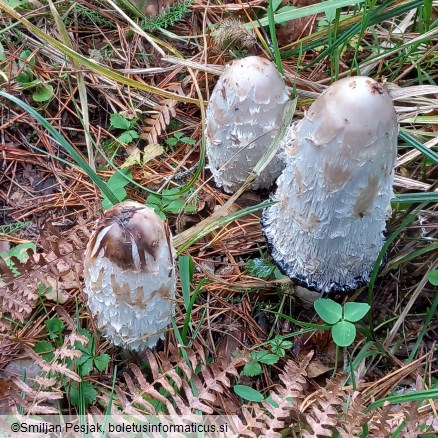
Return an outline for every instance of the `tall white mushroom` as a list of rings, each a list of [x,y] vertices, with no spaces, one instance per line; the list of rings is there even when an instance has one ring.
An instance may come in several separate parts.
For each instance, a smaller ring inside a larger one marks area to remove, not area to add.
[[[249,174],[271,144],[280,125],[284,107],[288,100],[288,95],[284,82],[273,63],[263,58],[256,56],[252,56],[237,60],[228,65],[218,81],[211,95],[206,114],[206,150],[210,168],[217,186],[230,193],[235,192],[247,178]],[[266,188],[271,186],[280,174],[284,166],[281,159],[276,156],[253,183],[250,189]]]
[[[385,240],[386,220],[391,213],[390,201],[393,196],[393,171],[396,158],[398,127],[395,111],[389,93],[374,80],[367,77],[350,77],[334,83],[315,101],[295,129],[291,127],[283,140],[287,166],[277,182],[278,188],[275,196],[276,204],[266,209],[263,215],[264,232],[270,246],[272,257],[285,273],[301,285],[322,293],[350,291],[366,283]]]
[[[163,337],[174,311],[174,302],[176,283],[174,260],[174,250],[171,244],[171,235],[167,224],[150,208],[136,202],[128,201],[117,205],[108,210],[98,222],[97,227],[87,246],[84,264],[85,291],[87,296],[89,309],[96,320],[98,328],[115,344],[134,350],[140,350],[155,346],[158,340]]]

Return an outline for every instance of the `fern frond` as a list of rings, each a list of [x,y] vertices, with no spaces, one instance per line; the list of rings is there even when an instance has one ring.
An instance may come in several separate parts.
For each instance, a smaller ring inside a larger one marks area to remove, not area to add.
[[[145,18],[141,26],[143,30],[150,31],[157,30],[161,28],[164,29],[175,24],[178,21],[189,11],[189,9],[193,2],[193,0],[182,0],[174,3],[162,11],[154,17],[145,17]]]
[[[365,412],[365,406],[361,394],[356,390],[349,398],[347,407],[345,412],[343,416],[343,420],[338,430],[341,438],[355,438],[359,435],[362,430],[362,426],[366,421],[367,415],[363,412]]]
[[[370,438],[378,438],[390,436],[395,424],[393,415],[391,411],[391,406],[389,405],[385,405],[373,412],[373,417],[369,421],[369,434]]]
[[[253,438],[260,436],[260,433],[256,433],[256,431],[260,431],[266,428],[266,415],[265,410],[255,404],[250,408],[243,406],[241,409],[241,413],[243,414],[244,424],[239,425],[238,430],[240,436],[245,436]]]
[[[150,372],[148,376],[137,366],[131,363],[130,368],[131,373],[124,373],[125,381],[125,388],[120,385],[116,385],[117,403],[123,412],[152,415],[163,413],[171,415],[193,415],[197,410],[209,415],[214,412],[213,405],[217,406],[217,395],[228,391],[231,385],[230,376],[238,376],[237,367],[242,366],[244,362],[241,358],[236,357],[227,362],[219,360],[207,366],[203,347],[192,340],[192,348],[184,347],[186,357],[181,357],[180,351],[170,343],[168,353],[147,351],[146,355],[149,363]],[[194,370],[200,368],[200,372],[195,374]]]
[[[63,392],[52,388],[48,391],[36,390],[18,378],[13,380],[16,386],[21,390],[24,395],[25,399],[25,403],[24,410],[26,414],[59,414],[58,410],[53,406],[44,405],[49,401],[53,401],[62,399],[64,395]],[[21,401],[19,405],[22,405]],[[17,400],[13,400],[17,402]]]
[[[311,427],[312,432],[303,429],[302,436],[305,438],[316,438],[319,436],[333,436],[333,428],[337,426],[340,421],[340,414],[345,396],[342,384],[343,378],[339,376],[330,380],[325,388],[320,388],[311,398],[315,400],[310,407],[304,413],[307,424]]]
[[[399,438],[414,438],[419,436],[420,434],[419,426],[420,424],[418,410],[418,403],[414,402],[406,404],[403,410],[404,414],[405,420],[404,422],[405,426]]]
[[[52,298],[47,292],[46,297],[62,303],[68,300],[68,295],[64,292],[69,289],[74,289],[78,287],[78,279],[82,273],[82,254],[86,245],[85,241],[89,232],[83,224],[76,227],[63,234],[59,233],[49,222],[45,229],[40,232],[39,241],[44,250],[41,254],[37,254],[29,248],[27,261],[21,262],[12,257],[11,259],[14,263],[14,270],[7,266],[2,258],[0,258],[0,275],[4,282],[0,290],[0,314],[9,314],[11,318],[22,322],[28,317],[35,307],[40,287],[44,290],[52,290]]]
[[[145,125],[147,125],[143,127],[143,132],[140,137],[148,142],[148,144],[158,144],[158,137],[166,128],[170,122],[171,118],[176,116],[176,106],[178,102],[176,100],[168,99],[163,99],[154,109],[155,113],[151,117],[144,120]]]
[[[249,406],[243,407],[242,411],[244,418],[244,422],[239,428],[239,436],[261,436],[273,438],[280,438],[283,436],[281,431],[289,427],[291,414],[299,412],[299,405],[306,395],[307,379],[307,369],[314,352],[311,352],[298,363],[291,360],[287,361],[280,376],[281,383],[275,386],[275,390],[271,391],[269,398],[260,404],[253,403]]]

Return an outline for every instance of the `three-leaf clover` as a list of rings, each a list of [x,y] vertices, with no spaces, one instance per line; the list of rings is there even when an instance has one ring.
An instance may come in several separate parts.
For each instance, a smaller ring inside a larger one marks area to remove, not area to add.
[[[176,146],[179,142],[184,143],[190,145],[194,145],[196,142],[192,138],[185,136],[183,132],[178,132],[174,134],[173,135],[173,136],[165,140],[166,144],[170,146]]]
[[[320,298],[314,302],[314,307],[319,316],[327,323],[332,325],[331,330],[333,339],[336,344],[341,347],[346,347],[352,344],[356,336],[356,328],[353,323],[359,321],[367,314],[371,307],[366,303],[347,302],[344,307],[332,300]]]

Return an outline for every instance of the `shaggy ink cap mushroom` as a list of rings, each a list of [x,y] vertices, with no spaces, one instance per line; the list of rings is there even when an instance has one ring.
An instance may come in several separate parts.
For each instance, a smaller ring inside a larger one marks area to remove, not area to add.
[[[224,191],[231,193],[240,188],[272,142],[276,135],[281,122],[285,105],[289,99],[284,82],[273,63],[263,58],[256,56],[250,56],[233,62],[227,66],[217,83],[211,95],[206,113],[206,151],[211,172],[218,187],[223,187]],[[276,155],[253,183],[250,189],[267,188],[274,183],[284,166],[280,157]]]
[[[129,201],[116,205],[108,210],[98,222],[96,230],[91,237],[86,249],[84,267],[85,290],[89,308],[104,336],[109,338],[112,343],[133,350],[141,350],[155,346],[159,339],[164,337],[164,333],[174,312],[174,301],[176,285],[174,258],[174,250],[171,244],[171,236],[167,223],[157,216],[153,209],[136,202]]]
[[[277,190],[273,199],[278,202],[264,211],[262,221],[264,230],[273,258],[284,273],[301,285],[324,294],[335,292],[349,292],[367,283],[385,239],[386,220],[391,214],[390,201],[393,196],[393,173],[397,149],[398,124],[394,107],[388,91],[369,77],[350,77],[335,82],[316,100],[296,127],[290,127],[282,142],[285,153],[286,167],[277,182]]]

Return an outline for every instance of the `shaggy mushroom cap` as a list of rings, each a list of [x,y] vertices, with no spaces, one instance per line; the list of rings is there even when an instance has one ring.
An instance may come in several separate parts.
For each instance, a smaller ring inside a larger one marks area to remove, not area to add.
[[[206,114],[206,150],[210,168],[217,186],[229,193],[235,192],[247,178],[249,174],[271,144],[276,134],[281,122],[284,107],[288,100],[288,94],[283,80],[276,69],[275,65],[266,59],[256,56],[250,56],[233,62],[226,68],[217,83],[211,95]],[[277,155],[268,165],[252,185],[250,189],[266,188],[272,185],[280,174],[284,166],[282,160]]]
[[[167,223],[157,216],[153,209],[136,202],[127,201],[117,205],[108,210],[98,222],[96,230],[91,237],[86,249],[84,267],[85,289],[90,310],[104,336],[108,337],[113,344],[134,350],[141,350],[155,346],[158,340],[163,337],[174,311],[174,302],[176,283],[174,261],[174,250],[171,245],[171,236]]]
[[[278,188],[274,199],[278,202],[264,211],[262,222],[273,258],[286,275],[303,286],[321,293],[344,292],[353,290],[369,281],[370,274],[385,240],[386,220],[391,213],[390,201],[393,196],[393,171],[396,158],[398,127],[395,111],[389,93],[375,81],[367,77],[350,77],[334,83],[315,101],[295,129],[291,127],[283,140],[286,159],[286,168],[277,182]]]

